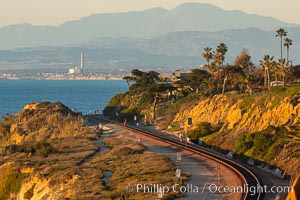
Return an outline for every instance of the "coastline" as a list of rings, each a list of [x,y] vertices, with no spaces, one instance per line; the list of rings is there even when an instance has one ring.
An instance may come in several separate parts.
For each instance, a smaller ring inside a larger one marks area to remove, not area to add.
[[[75,80],[92,81],[105,81],[107,80],[112,81],[116,80],[117,81],[124,80],[120,77],[116,77],[102,78],[104,77],[98,78],[81,77],[71,78],[41,78],[25,77],[0,77],[0,80],[61,80],[63,81],[68,80],[72,81]]]
[[[54,101],[59,101],[70,107],[75,109],[79,112],[86,113],[91,110],[97,110],[102,111],[108,102],[116,93],[125,92],[128,88],[126,81],[120,80],[47,80],[25,79],[12,80],[6,79],[0,79],[1,84],[0,89],[1,96],[0,100],[1,104],[0,109],[0,118],[8,113],[15,113],[20,111],[26,103],[37,102],[45,100]]]

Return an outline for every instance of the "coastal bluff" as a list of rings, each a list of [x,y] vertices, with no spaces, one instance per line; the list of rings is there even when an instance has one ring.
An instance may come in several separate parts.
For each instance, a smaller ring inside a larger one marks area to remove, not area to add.
[[[204,122],[209,122],[213,124],[222,124],[223,131],[229,131],[233,133],[246,133],[263,130],[271,126],[292,126],[298,124],[300,121],[300,93],[292,97],[277,97],[272,95],[248,96],[239,98],[235,96],[223,95],[216,95],[210,98],[205,99],[201,101],[195,106],[182,112],[177,114],[173,122],[185,122],[187,125],[187,119],[192,117],[194,127],[197,123]]]
[[[296,91],[284,91],[275,93],[270,92],[252,95],[246,94],[239,94],[217,95],[208,98],[204,98],[195,104],[176,114],[172,124],[184,123],[184,131],[188,133],[193,130],[196,130],[199,123],[207,122],[214,126],[218,126],[219,130],[207,136],[200,138],[201,141],[211,146],[214,146],[229,151],[233,151],[238,154],[242,154],[247,157],[267,163],[271,166],[275,166],[282,170],[282,176],[289,174],[293,177],[299,175],[300,158],[299,151],[300,102],[300,93]],[[192,118],[192,125],[188,124],[188,118]]]

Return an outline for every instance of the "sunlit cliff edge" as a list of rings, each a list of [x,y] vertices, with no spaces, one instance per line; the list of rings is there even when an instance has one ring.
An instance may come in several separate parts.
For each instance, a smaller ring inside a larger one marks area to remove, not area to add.
[[[270,144],[268,151],[276,151],[274,158],[268,162],[279,167],[288,173],[295,175],[299,173],[300,160],[299,157],[299,134],[300,110],[300,94],[290,96],[286,96],[281,93],[264,93],[266,94],[246,95],[218,95],[199,101],[196,105],[178,113],[175,117],[173,122],[185,122],[185,131],[197,128],[197,124],[204,122],[208,122],[214,125],[218,125],[222,128],[217,132],[202,138],[202,140],[211,145],[220,147],[227,150],[233,150],[237,147],[237,142],[241,135],[245,135],[256,132],[262,132],[271,137],[281,134],[283,137],[278,137],[281,141],[277,147]],[[254,153],[250,145],[241,152],[252,157],[256,154]],[[188,118],[193,118],[193,123],[192,127],[187,125]],[[261,160],[262,156],[257,155],[253,157]],[[267,137],[261,139],[269,139]],[[278,142],[275,139],[274,143]]]

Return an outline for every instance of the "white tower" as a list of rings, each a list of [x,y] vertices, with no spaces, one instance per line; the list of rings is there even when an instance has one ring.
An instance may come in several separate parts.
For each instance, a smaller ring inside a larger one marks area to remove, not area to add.
[[[80,68],[83,69],[84,67],[84,55],[85,54],[81,53],[81,63]]]

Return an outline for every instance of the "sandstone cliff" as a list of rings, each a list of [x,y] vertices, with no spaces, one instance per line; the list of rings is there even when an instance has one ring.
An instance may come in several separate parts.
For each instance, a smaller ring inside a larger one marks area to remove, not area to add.
[[[187,123],[187,118],[191,117],[195,125],[200,122],[209,122],[213,124],[223,124],[223,131],[230,131],[236,133],[246,133],[263,130],[270,126],[294,125],[299,123],[300,117],[300,104],[294,105],[293,104],[290,97],[286,97],[282,99],[278,99],[273,96],[261,96],[251,97],[245,96],[240,99],[236,98],[236,96],[217,95],[215,96],[201,101],[194,107],[176,115],[174,121]],[[247,102],[250,98],[253,102]]]
[[[173,124],[181,122],[185,123],[185,131],[187,132],[197,128],[197,124],[201,122],[208,122],[214,125],[222,126],[219,131],[201,139],[211,145],[220,147],[224,149],[232,151],[235,147],[237,140],[242,135],[246,135],[258,131],[266,131],[268,127],[283,127],[285,136],[282,144],[282,148],[276,150],[277,156],[269,162],[272,165],[276,165],[289,174],[294,176],[300,172],[298,170],[300,166],[299,142],[300,108],[300,95],[295,91],[291,92],[287,90],[280,93],[273,92],[251,95],[246,94],[242,95],[233,94],[225,95],[218,95],[199,101],[197,105],[189,108],[177,114],[173,120]],[[188,118],[192,118],[193,125],[188,125]],[[266,134],[274,135],[276,132],[271,131]],[[260,160],[265,161],[266,160],[255,157]]]

